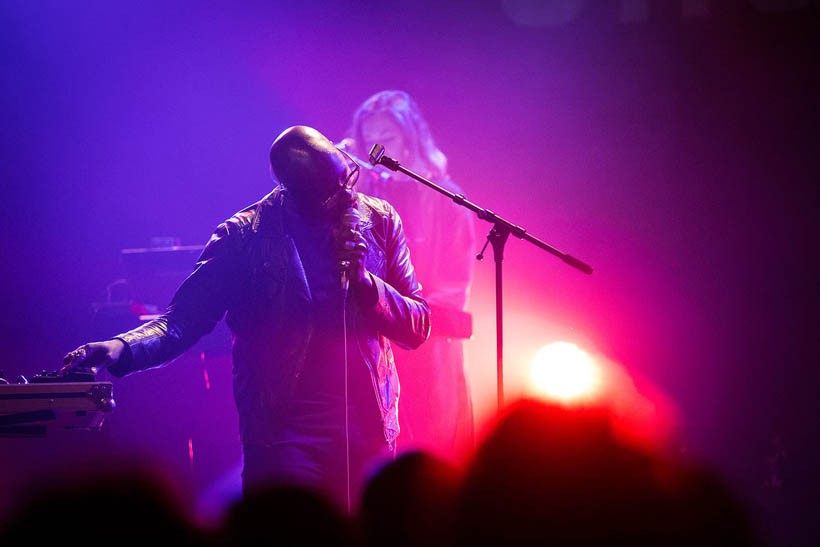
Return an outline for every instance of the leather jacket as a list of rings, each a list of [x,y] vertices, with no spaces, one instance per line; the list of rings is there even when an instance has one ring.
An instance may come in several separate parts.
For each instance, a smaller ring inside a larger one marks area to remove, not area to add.
[[[239,414],[240,435],[244,443],[268,443],[271,426],[282,419],[304,364],[312,335],[316,337],[310,315],[311,292],[294,240],[287,232],[284,217],[285,190],[280,186],[260,201],[243,210],[219,225],[204,249],[191,275],[181,284],[163,316],[116,337],[124,342],[131,353],[108,369],[117,377],[166,364],[190,348],[201,337],[211,331],[224,315],[233,335],[234,396]],[[369,245],[364,263],[379,295],[376,304],[363,308],[352,293],[348,309],[348,330],[370,374],[382,418],[385,438],[391,449],[399,432],[398,414],[399,382],[390,341],[412,350],[428,339],[430,328],[430,313],[416,278],[399,216],[387,201],[355,193],[355,202],[361,218],[358,228]]]

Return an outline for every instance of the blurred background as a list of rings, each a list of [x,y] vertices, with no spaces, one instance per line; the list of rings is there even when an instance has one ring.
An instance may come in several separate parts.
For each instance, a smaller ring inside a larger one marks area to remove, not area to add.
[[[731,482],[769,536],[789,544],[815,531],[818,396],[816,243],[817,181],[818,2],[807,0],[606,0],[446,2],[419,1],[259,2],[7,2],[0,4],[0,173],[3,183],[2,301],[4,310],[1,369],[7,379],[58,368],[63,355],[83,342],[118,332],[101,332],[99,309],[125,274],[121,249],[150,247],[153,237],[185,245],[203,245],[217,224],[272,190],[266,152],[276,135],[291,124],[311,124],[334,141],[342,138],[360,101],[382,89],[404,89],[416,99],[449,163],[450,174],[470,198],[596,268],[588,277],[527,243],[511,238],[505,260],[505,331],[508,398],[530,388],[532,359],[544,345],[565,340],[621,367],[674,406],[675,450],[706,462]],[[117,457],[150,458],[200,504],[217,490],[230,490],[240,453],[231,391],[227,333],[222,327],[171,367],[116,382],[117,408],[97,435],[78,432],[59,439],[0,439],[1,486],[17,489],[96,450]],[[478,425],[495,413],[494,267],[490,257],[476,264],[469,309],[475,320],[467,361]],[[475,220],[480,244],[490,226]]]

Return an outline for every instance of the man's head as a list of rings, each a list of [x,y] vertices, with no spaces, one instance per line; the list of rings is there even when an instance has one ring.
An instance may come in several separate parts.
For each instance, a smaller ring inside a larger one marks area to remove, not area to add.
[[[316,130],[306,126],[295,126],[287,129],[276,138],[270,149],[270,163],[275,177],[283,184],[300,208],[306,211],[318,211],[327,200],[339,191],[349,171],[347,160],[341,152],[323,135]]]

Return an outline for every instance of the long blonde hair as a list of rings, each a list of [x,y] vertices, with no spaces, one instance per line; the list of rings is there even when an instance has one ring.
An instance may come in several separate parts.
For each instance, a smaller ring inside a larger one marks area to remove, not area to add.
[[[413,152],[424,168],[428,170],[431,175],[438,177],[446,177],[447,165],[447,158],[435,144],[428,125],[422,116],[419,108],[415,101],[406,92],[398,90],[385,90],[375,94],[364,101],[354,114],[352,126],[347,135],[355,140],[358,154],[366,155],[369,151],[360,149],[373,143],[364,143],[362,132],[362,126],[365,120],[372,115],[382,113],[390,115],[396,122],[402,130],[405,142],[414,148]]]

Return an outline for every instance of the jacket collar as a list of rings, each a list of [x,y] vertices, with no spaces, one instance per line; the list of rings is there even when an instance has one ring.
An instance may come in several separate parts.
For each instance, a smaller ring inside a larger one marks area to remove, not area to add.
[[[280,184],[260,201],[252,226],[252,231],[275,237],[286,235],[283,213],[287,190]],[[363,199],[361,194],[354,192],[355,206],[359,213],[360,219],[359,230],[369,229],[373,224],[373,211]]]

